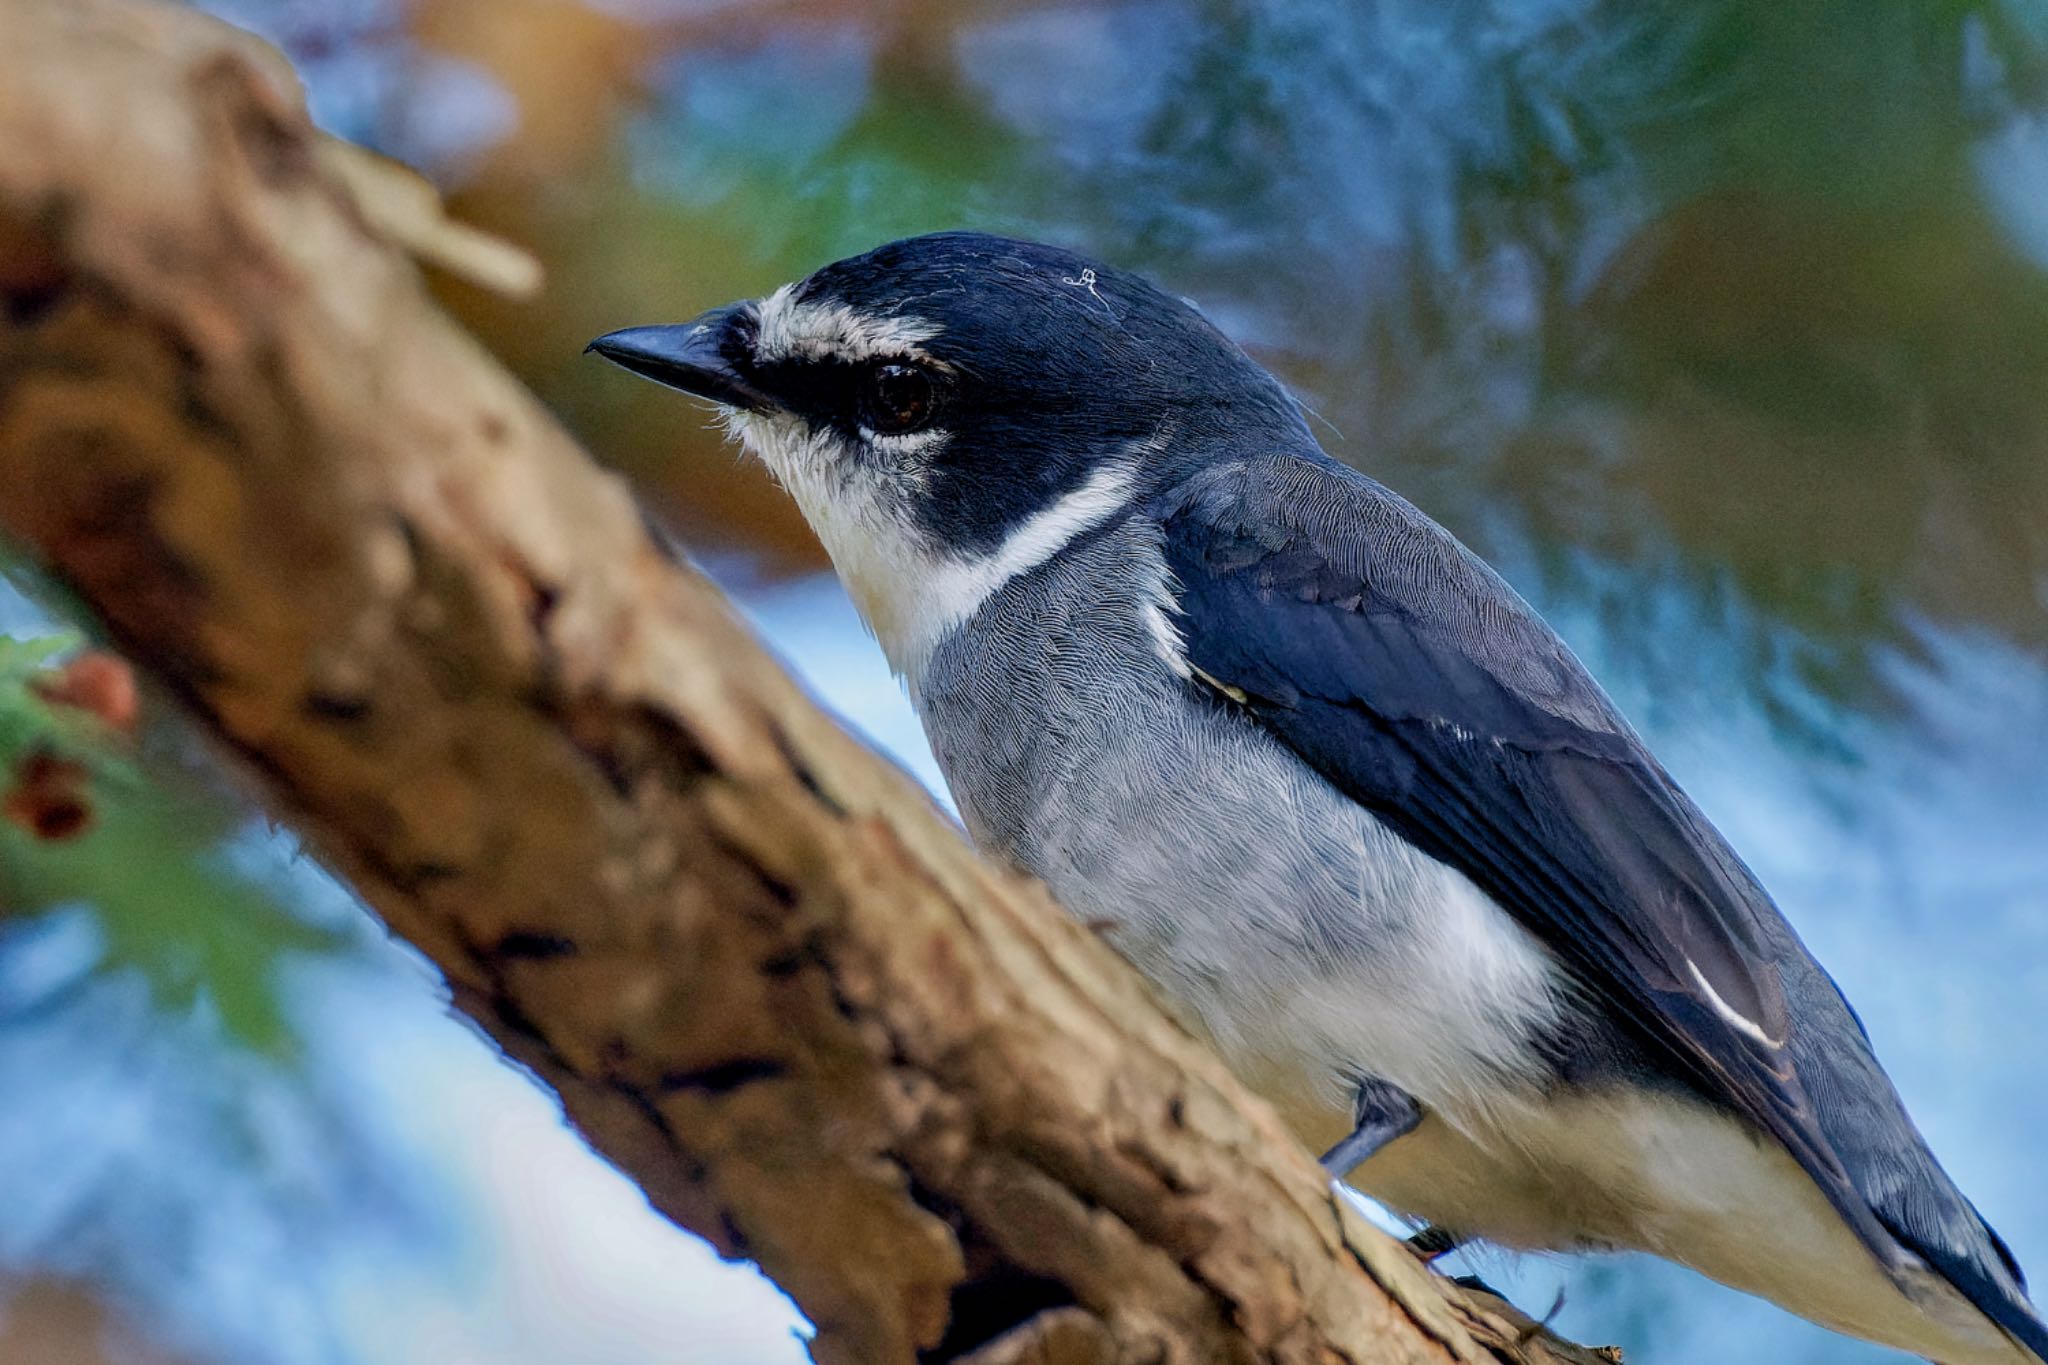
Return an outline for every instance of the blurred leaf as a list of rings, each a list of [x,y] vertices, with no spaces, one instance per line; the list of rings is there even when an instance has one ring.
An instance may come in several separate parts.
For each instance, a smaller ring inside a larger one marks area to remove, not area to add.
[[[90,822],[76,838],[42,839],[11,822],[0,823],[0,906],[14,914],[31,914],[77,903],[91,905],[99,915],[106,945],[102,970],[135,970],[147,981],[158,1009],[177,1016],[211,1009],[230,1038],[267,1054],[288,1054],[293,1040],[277,995],[277,964],[290,953],[333,951],[340,938],[293,916],[278,888],[254,879],[224,856],[220,842],[243,818],[190,781],[168,788],[169,772],[144,771],[122,740],[86,712],[45,702],[33,685],[77,640],[63,635],[31,639],[0,637],[0,774],[17,775],[41,756],[81,765]]]

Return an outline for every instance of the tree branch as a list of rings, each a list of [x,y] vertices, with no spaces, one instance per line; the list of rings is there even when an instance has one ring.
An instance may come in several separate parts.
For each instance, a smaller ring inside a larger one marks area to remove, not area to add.
[[[912,785],[825,719],[731,618],[714,587],[659,552],[621,482],[597,470],[537,404],[426,300],[412,254],[513,287],[527,278],[516,252],[448,230],[354,152],[315,133],[283,61],[249,37],[181,7],[138,0],[0,0],[0,520],[95,611],[113,638],[253,775],[262,797],[448,978],[457,1005],[557,1092],[575,1125],[675,1222],[764,1267],[811,1316],[820,1361],[1159,1362],[1594,1360],[1439,1280],[1353,1214],[1263,1106],[1161,1012],[1131,970],[1028,883],[982,864]]]

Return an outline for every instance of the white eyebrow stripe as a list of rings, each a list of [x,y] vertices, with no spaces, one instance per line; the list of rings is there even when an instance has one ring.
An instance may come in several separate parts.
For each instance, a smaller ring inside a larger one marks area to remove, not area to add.
[[[936,323],[913,315],[865,315],[837,302],[802,302],[796,298],[797,285],[783,285],[758,304],[759,325],[754,345],[756,360],[767,363],[792,358],[818,358],[829,355],[852,363],[884,355],[930,360],[919,347],[943,331]]]
[[[1730,1026],[1764,1046],[1775,1049],[1783,1047],[1783,1040],[1774,1040],[1757,1024],[1731,1007],[1707,979],[1696,963],[1688,957],[1686,961],[1687,969],[1713,1009]]]

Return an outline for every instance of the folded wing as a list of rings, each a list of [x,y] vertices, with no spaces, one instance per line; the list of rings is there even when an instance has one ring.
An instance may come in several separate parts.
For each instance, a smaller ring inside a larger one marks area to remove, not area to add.
[[[1901,1250],[1859,1194],[1821,1128],[1793,1057],[1783,983],[1764,943],[1778,912],[1758,882],[1650,754],[1563,643],[1490,569],[1405,501],[1351,469],[1306,458],[1281,457],[1206,469],[1157,507],[1169,566],[1178,579],[1188,661],[1342,790],[1424,851],[1462,872],[1555,953],[1643,1044],[1699,1093],[1753,1122],[1785,1146],[1879,1259],[1894,1267]]]

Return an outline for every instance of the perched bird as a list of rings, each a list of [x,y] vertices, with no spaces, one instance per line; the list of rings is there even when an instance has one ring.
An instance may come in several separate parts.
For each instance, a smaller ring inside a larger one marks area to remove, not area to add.
[[[1954,1365],[2048,1361],[2048,1337],[2013,1258],[1921,1141],[1851,1008],[1753,876],[1557,636],[1501,578],[1413,505],[1321,451],[1289,392],[1193,309],[1135,276],[1044,245],[957,231],[896,242],[690,322],[613,332],[592,348],[629,370],[720,405],[734,433],[792,493],[913,700],[970,834],[983,849],[1043,878],[1069,910],[1099,923],[1236,1068],[1364,1191],[1452,1236],[1541,1249],[1644,1249],[1831,1327]]]

